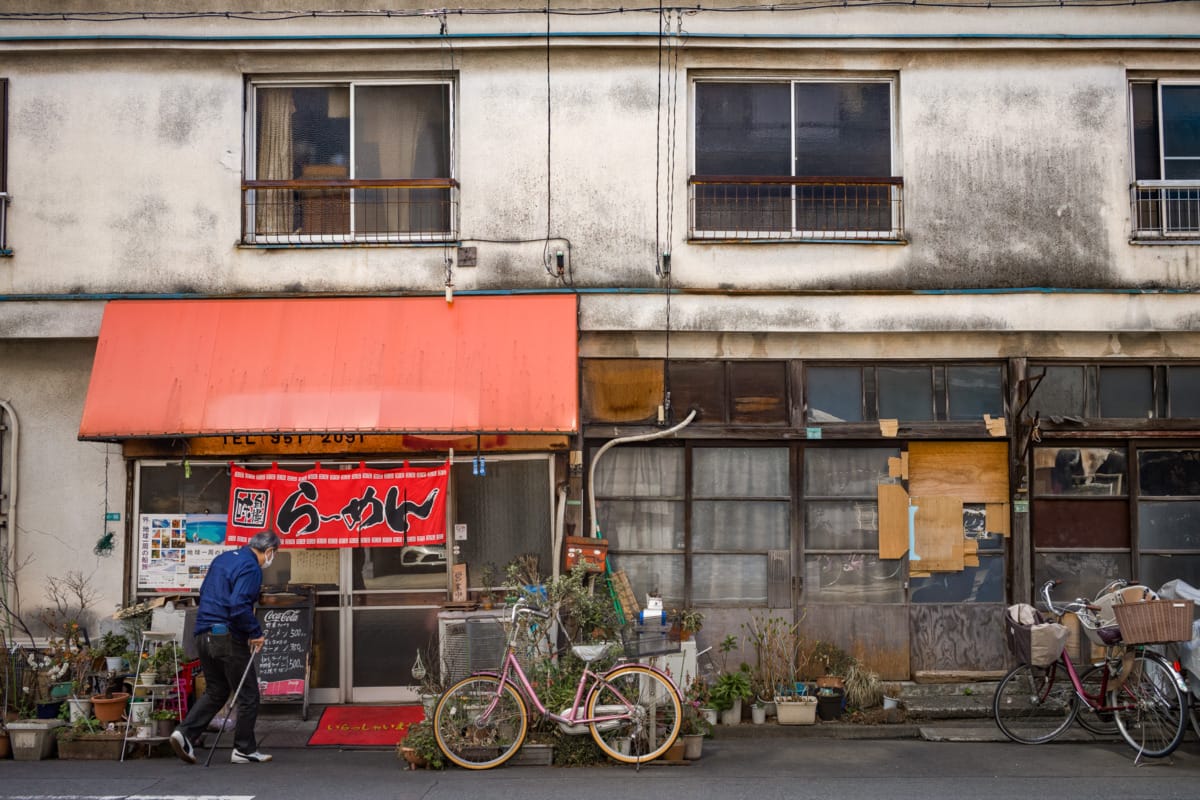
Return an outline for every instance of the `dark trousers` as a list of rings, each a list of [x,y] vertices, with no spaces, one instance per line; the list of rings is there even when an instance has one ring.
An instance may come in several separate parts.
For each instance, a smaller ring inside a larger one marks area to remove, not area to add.
[[[196,637],[197,648],[206,683],[206,689],[178,728],[190,741],[195,742],[237,687],[251,657],[248,643],[235,641],[231,635],[216,636],[205,632]],[[239,752],[250,753],[257,751],[255,726],[260,698],[256,670],[251,666],[236,700],[236,721],[234,745]]]

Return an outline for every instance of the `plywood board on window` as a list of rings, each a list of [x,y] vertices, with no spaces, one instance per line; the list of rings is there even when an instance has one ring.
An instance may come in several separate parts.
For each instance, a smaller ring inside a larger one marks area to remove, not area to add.
[[[915,604],[910,607],[910,623],[912,666],[913,672],[992,672],[1006,669],[1007,650],[1002,634],[1005,607],[1001,604],[967,603],[949,604]]]
[[[986,530],[990,533],[1002,535],[1006,538],[1010,536],[1010,516],[1008,503],[987,503],[985,507]]]
[[[878,505],[879,557],[886,559],[900,559],[908,552],[909,546],[908,519],[908,494],[900,484],[880,484],[877,488]]]
[[[909,446],[909,491],[911,496],[943,496],[956,497],[965,503],[1003,503],[1009,500],[1008,463],[1008,450],[1006,442],[911,442]]]
[[[913,549],[920,558],[916,565],[921,571],[938,572],[961,571],[964,566],[964,537],[962,500],[956,497],[944,496],[914,496],[910,502],[918,508],[914,522],[915,540]]]

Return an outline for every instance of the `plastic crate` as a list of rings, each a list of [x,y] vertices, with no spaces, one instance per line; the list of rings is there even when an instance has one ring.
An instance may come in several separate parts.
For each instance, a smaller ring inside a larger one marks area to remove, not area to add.
[[[1141,602],[1113,605],[1123,642],[1127,644],[1143,644],[1188,641],[1192,636],[1193,602],[1185,600],[1147,600]]]

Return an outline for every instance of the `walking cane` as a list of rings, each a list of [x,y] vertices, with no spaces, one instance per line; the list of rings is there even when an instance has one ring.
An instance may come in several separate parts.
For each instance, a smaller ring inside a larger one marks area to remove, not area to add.
[[[231,711],[236,708],[236,702],[244,683],[253,664],[254,657],[261,651],[261,645],[257,645],[251,652],[245,669],[233,695],[228,702],[228,706]],[[226,714],[226,718],[222,722],[214,739],[205,762],[206,767],[210,766],[211,760],[221,736],[224,731],[228,717]]]

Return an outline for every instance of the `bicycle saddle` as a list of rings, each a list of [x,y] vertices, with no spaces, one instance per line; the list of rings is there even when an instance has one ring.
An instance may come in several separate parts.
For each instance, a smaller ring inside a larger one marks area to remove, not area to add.
[[[591,645],[572,645],[572,652],[583,661],[589,663],[594,661],[603,656],[609,648],[609,644],[593,644]]]

